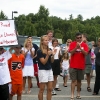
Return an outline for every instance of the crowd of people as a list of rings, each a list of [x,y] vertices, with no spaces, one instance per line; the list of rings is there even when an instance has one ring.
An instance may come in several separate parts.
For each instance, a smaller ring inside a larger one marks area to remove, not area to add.
[[[84,75],[87,81],[87,91],[90,92],[92,91],[90,82],[91,84],[91,79],[93,76],[94,69],[96,74],[95,78],[95,82],[94,86],[93,95],[98,95],[100,87],[100,74],[99,76],[100,68],[100,38],[98,38],[98,41],[96,45],[94,41],[89,42],[86,34],[79,33],[79,32],[75,34],[75,40],[73,41],[69,38],[66,43],[66,47],[64,53],[61,52],[61,48],[57,39],[53,37],[53,31],[49,30],[46,35],[41,36],[40,42],[40,46],[39,48],[36,44],[32,43],[32,36],[28,36],[28,37],[25,41],[23,47],[19,44],[16,46],[12,47],[8,50],[5,50],[4,47],[0,47],[0,99],[3,100],[13,100],[13,96],[17,93],[17,100],[21,100],[21,95],[26,93],[30,95],[33,82],[32,84],[32,78],[36,76],[37,85],[39,89],[38,98],[38,100],[43,100],[43,95],[46,85],[47,93],[47,100],[51,100],[52,96],[53,95],[57,95],[56,91],[62,91],[59,87],[59,77],[57,76],[61,75],[63,78],[63,86],[67,88],[67,82],[69,78],[68,78],[69,76],[72,81],[71,82],[71,96],[70,100],[74,100],[74,94],[75,86],[77,86],[77,93],[76,97],[77,99],[81,99],[80,93],[81,89],[82,82],[80,82],[84,79]],[[28,84],[28,88],[26,90],[26,80]]]

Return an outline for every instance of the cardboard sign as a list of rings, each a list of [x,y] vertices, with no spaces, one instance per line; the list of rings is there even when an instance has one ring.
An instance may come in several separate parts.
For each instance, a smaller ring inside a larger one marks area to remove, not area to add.
[[[15,28],[14,20],[2,20],[4,21],[0,21],[0,46],[7,46],[14,45],[18,45],[18,42]]]

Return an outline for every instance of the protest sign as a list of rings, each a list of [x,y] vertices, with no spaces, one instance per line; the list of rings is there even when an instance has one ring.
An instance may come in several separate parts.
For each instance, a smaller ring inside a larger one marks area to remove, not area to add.
[[[7,46],[14,45],[18,45],[18,42],[15,28],[14,20],[2,20],[4,21],[0,21],[0,46]]]

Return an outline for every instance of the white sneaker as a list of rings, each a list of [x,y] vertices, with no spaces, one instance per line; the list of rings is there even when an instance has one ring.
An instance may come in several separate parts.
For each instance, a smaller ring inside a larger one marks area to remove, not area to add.
[[[55,90],[52,90],[52,95],[57,95]]]

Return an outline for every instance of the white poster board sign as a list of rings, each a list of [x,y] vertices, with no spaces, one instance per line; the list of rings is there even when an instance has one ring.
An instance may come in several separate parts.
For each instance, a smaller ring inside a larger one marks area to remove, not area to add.
[[[0,46],[7,46],[14,45],[18,45],[17,35],[16,34],[15,27],[14,20],[2,20],[4,21],[0,21]]]

